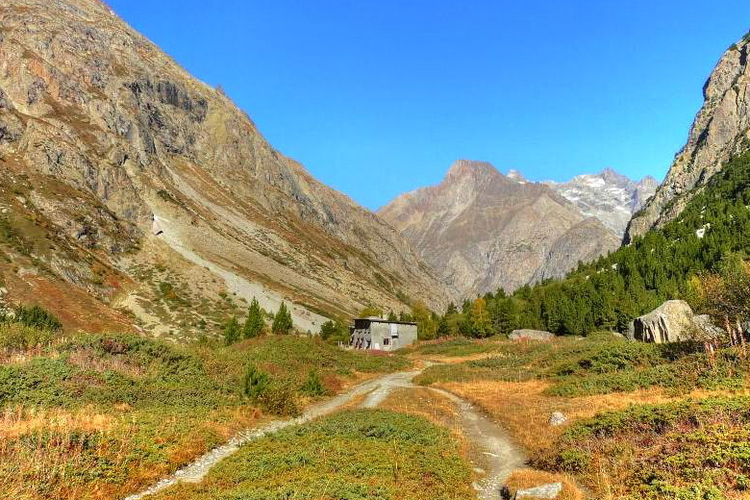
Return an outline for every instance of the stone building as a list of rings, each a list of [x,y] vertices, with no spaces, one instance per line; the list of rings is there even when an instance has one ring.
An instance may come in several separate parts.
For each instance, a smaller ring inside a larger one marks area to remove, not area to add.
[[[350,347],[357,349],[365,349],[387,351],[395,350],[413,344],[417,339],[417,324],[410,322],[390,321],[375,317],[354,319],[354,326],[350,327]]]

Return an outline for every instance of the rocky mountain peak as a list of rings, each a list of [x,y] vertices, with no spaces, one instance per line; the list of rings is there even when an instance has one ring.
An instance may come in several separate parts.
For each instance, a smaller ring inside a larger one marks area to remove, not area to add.
[[[722,168],[723,164],[733,156],[750,148],[750,67],[747,62],[750,48],[750,33],[732,46],[724,53],[703,87],[704,102],[692,125],[686,145],[676,156],[663,182],[641,212],[630,222],[626,236],[626,241],[643,234],[653,227],[659,227],[678,216],[694,193]]]
[[[511,291],[527,283],[562,275],[581,260],[587,261],[617,247],[620,239],[605,228],[597,219],[587,218],[569,201],[548,186],[525,181],[520,174],[506,177],[490,164],[485,162],[460,161],[455,163],[439,185],[420,189],[398,197],[377,212],[402,233],[456,294],[456,299],[501,288]]]
[[[493,178],[502,175],[493,165],[487,162],[461,159],[454,162],[448,171],[443,182],[451,182],[457,179],[461,179],[470,178],[479,181]]]
[[[588,174],[578,175],[569,181],[562,183],[549,181],[545,183],[578,207],[585,216],[597,218],[617,236],[622,237],[632,214],[638,211],[646,200],[651,196],[656,188],[653,178],[645,178],[640,181],[636,182],[610,168],[606,168],[597,174]]]
[[[525,184],[529,182],[519,171],[515,169],[510,169],[506,175],[507,178],[521,184]]]

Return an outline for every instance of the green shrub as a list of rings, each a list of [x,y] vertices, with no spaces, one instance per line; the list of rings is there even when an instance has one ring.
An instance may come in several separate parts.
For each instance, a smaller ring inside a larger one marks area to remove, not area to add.
[[[297,416],[301,414],[301,410],[298,402],[296,389],[289,381],[283,380],[274,380],[269,383],[267,388],[258,397],[258,401],[264,410],[276,415],[285,416]]]
[[[325,395],[327,392],[317,371],[311,370],[309,373],[307,378],[300,390],[304,393],[312,397],[321,396]]]
[[[379,410],[356,410],[337,413],[299,426],[294,426],[246,444],[235,454],[214,467],[200,484],[183,484],[168,490],[160,498],[268,500],[333,498],[338,499],[363,500],[407,499],[418,500],[475,498],[476,494],[471,487],[471,468],[460,455],[459,446],[449,431],[421,417]]]
[[[247,369],[244,381],[244,391],[245,395],[254,400],[258,400],[265,392],[268,388],[270,380],[268,374],[259,370],[253,365],[249,365]]]
[[[613,497],[634,500],[638,498],[653,499],[670,498],[688,500],[729,498],[724,494],[746,491],[750,472],[750,397],[736,397],[685,401],[656,405],[633,406],[625,410],[610,412],[573,424],[548,451],[531,458],[531,464],[540,468],[564,471],[592,476],[608,475],[618,478],[617,490],[611,492]],[[597,466],[591,470],[595,459]]]
[[[8,315],[0,318],[1,322],[16,322],[26,326],[51,331],[57,331],[62,329],[62,324],[56,316],[41,307],[37,305],[29,306],[20,305],[14,309],[14,316]]]

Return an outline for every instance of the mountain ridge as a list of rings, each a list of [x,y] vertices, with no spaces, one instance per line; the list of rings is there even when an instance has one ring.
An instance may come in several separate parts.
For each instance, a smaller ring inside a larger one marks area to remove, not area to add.
[[[282,155],[266,141],[249,117],[221,92],[192,77],[172,59],[96,0],[13,0],[0,13],[3,29],[0,35],[0,151],[5,167],[1,180],[5,193],[0,202],[12,207],[8,225],[33,227],[42,219],[47,227],[46,239],[70,252],[42,251],[43,242],[32,242],[28,258],[11,248],[3,249],[10,259],[35,270],[34,261],[51,269],[39,278],[64,292],[75,288],[95,295],[103,310],[128,309],[140,326],[167,334],[176,326],[195,331],[197,324],[219,322],[219,317],[175,304],[209,300],[228,314],[256,295],[267,310],[275,310],[283,300],[291,304],[296,323],[302,330],[316,330],[327,317],[349,317],[368,305],[407,311],[411,296],[420,298],[437,311],[443,307],[448,293],[395,230],[348,197],[318,182],[297,162]],[[26,182],[24,204],[15,198],[13,185]],[[5,298],[13,303],[23,299],[15,283]],[[4,282],[29,281],[7,272]],[[99,276],[84,256],[106,270]],[[56,310],[51,300],[43,305]]]
[[[610,231],[597,219],[584,216],[572,202],[546,184],[526,181],[519,172],[511,172],[511,177],[505,176],[489,163],[469,160],[458,160],[450,168],[441,183],[402,194],[377,212],[407,238],[427,262],[431,264],[448,286],[457,289],[456,298],[493,291],[499,288],[512,291],[525,284],[563,275],[581,260],[590,260],[619,246],[620,237]],[[589,239],[581,239],[585,233]]]
[[[630,222],[625,239],[628,243],[636,237],[643,236],[649,229],[660,227],[674,219],[680,214],[691,198],[700,192],[711,177],[722,170],[724,164],[733,157],[750,148],[750,100],[747,95],[750,88],[750,67],[747,62],[750,49],[750,32],[723,53],[703,87],[703,104],[692,123],[686,144],[677,154],[664,180],[651,200]]]

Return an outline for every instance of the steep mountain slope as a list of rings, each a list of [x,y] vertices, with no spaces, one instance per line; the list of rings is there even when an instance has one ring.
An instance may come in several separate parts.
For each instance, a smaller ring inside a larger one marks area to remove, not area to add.
[[[626,240],[631,240],[636,236],[642,235],[652,227],[660,227],[678,216],[692,197],[699,192],[710,178],[720,170],[727,160],[750,147],[750,118],[747,113],[750,106],[750,70],[748,66],[748,55],[750,40],[750,34],[732,46],[722,56],[703,88],[704,103],[693,124],[686,145],[676,157],[666,177],[653,198],[631,222],[626,235]]]
[[[594,217],[598,219],[618,236],[623,235],[633,214],[642,208],[645,203],[654,193],[659,183],[653,177],[648,176],[637,182],[610,169],[606,169],[597,174],[586,174],[577,176],[565,183],[557,183],[552,181],[544,182],[549,186],[578,207],[582,214],[588,217]]]
[[[455,163],[439,185],[421,189],[400,196],[377,212],[409,239],[422,256],[461,297],[503,288],[510,291],[530,282],[563,275],[580,261],[587,261],[618,247],[620,239],[595,219],[586,217],[572,204],[549,187],[542,184],[524,182],[519,174],[511,178],[504,176],[488,163],[461,160]]]
[[[614,252],[577,269],[561,280],[550,280],[503,300],[505,309],[513,312],[510,323],[513,327],[542,329],[561,334],[583,334],[599,329],[617,329],[624,333],[633,319],[654,309],[669,299],[686,299],[699,312],[703,311],[709,296],[717,297],[716,279],[705,275],[720,272],[741,284],[746,267],[742,264],[750,250],[750,153],[745,152],[722,165],[722,175],[714,175],[700,192],[691,198],[677,218],[634,239]],[[721,291],[722,298],[708,301],[719,300],[723,307],[737,298],[738,305],[747,294],[740,285],[732,292]]]
[[[128,324],[133,317],[161,332],[203,326],[217,311],[228,313],[256,295],[264,307],[274,310],[282,300],[293,302],[292,312],[299,328],[316,330],[325,315],[347,315],[370,303],[400,311],[409,296],[418,297],[437,309],[444,304],[445,290],[394,229],[346,197],[316,181],[302,166],[271,148],[248,117],[221,92],[199,82],[97,0],[7,0],[0,11],[0,201],[5,231],[0,243],[8,264],[1,268],[9,301],[33,298],[56,310],[60,309],[41,289],[55,289],[54,297],[79,294],[84,298],[69,305],[75,311],[90,310],[92,297],[108,322]],[[128,310],[126,316],[114,310],[114,306]]]

